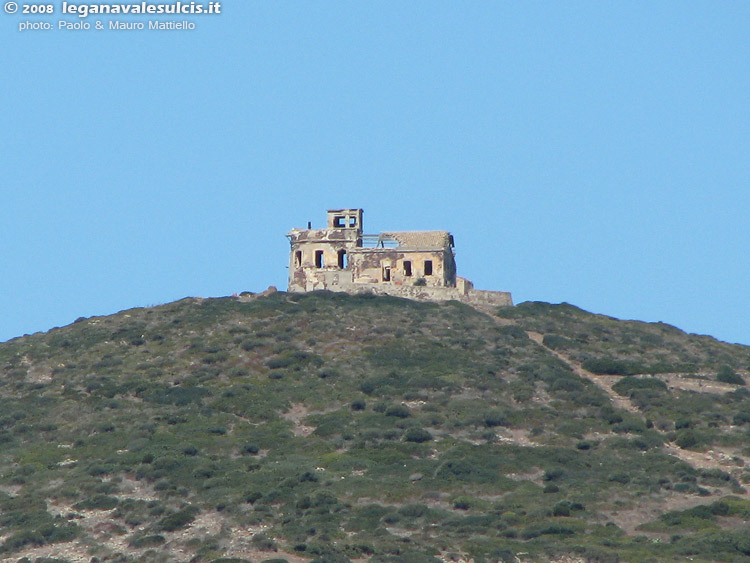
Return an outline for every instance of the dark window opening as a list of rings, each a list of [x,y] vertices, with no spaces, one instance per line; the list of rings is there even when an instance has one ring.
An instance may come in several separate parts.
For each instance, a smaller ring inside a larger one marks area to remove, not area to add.
[[[412,265],[411,261],[404,261],[403,265],[404,267],[404,275],[408,277],[412,277]]]
[[[316,250],[315,253],[315,267],[318,268],[323,268],[324,266],[324,262],[323,251],[321,250]]]
[[[357,226],[357,220],[356,216],[350,216],[335,216],[333,222],[334,228],[352,228]]]
[[[391,268],[389,267],[384,267],[383,270],[383,281],[390,281],[391,279]]]
[[[433,264],[432,260],[425,260],[424,265],[424,275],[428,276],[433,274]]]
[[[295,267],[300,267],[302,262],[302,251],[296,251],[295,254]]]
[[[342,249],[338,251],[338,267],[342,269],[346,269],[348,265],[348,260],[346,251]]]

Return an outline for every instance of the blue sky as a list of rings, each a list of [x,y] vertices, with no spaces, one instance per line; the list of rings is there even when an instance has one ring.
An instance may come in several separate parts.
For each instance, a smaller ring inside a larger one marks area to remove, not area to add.
[[[615,2],[275,1],[225,0],[222,15],[159,18],[195,22],[194,31],[18,31],[19,23],[32,17],[0,13],[0,194],[0,341],[70,323],[77,318],[167,302],[187,296],[219,296],[286,286],[288,243],[284,235],[293,227],[323,224],[327,207],[363,207],[365,231],[446,229],[455,235],[458,271],[482,289],[511,290],[515,300],[566,301],[600,314],[673,324],[685,330],[750,345],[750,296],[747,291],[750,194],[750,2]],[[61,2],[51,1],[58,13],[33,19],[54,24],[79,18],[59,15]],[[122,21],[147,22],[154,17],[126,16]]]

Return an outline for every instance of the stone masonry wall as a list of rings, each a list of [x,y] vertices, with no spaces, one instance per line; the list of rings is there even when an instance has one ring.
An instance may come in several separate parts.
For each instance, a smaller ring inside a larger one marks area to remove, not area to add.
[[[318,283],[306,289],[307,291],[319,289],[325,289],[336,292],[345,292],[354,294],[363,293],[370,293],[378,295],[389,295],[411,299],[440,302],[454,300],[473,305],[481,305],[497,307],[513,305],[511,293],[495,291],[477,290],[467,287],[465,291],[452,287],[401,286],[388,284],[364,283],[354,283],[333,272],[320,272]],[[295,291],[291,286],[289,291]]]

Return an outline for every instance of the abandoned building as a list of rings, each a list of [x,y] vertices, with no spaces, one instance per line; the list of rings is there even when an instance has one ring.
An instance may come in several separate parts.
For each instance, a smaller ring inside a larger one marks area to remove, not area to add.
[[[309,222],[307,229],[293,229],[287,235],[291,243],[288,292],[304,292],[318,290],[342,291],[351,293],[368,292],[434,301],[457,300],[473,304],[512,305],[511,293],[475,290],[469,280],[457,276],[453,249],[454,243],[452,235],[445,231],[415,231],[383,232],[378,235],[362,234],[363,209],[337,209],[327,211],[327,228],[313,230]]]

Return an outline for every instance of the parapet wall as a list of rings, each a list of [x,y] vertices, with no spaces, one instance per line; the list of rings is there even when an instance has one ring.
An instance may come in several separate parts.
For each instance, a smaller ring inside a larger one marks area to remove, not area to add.
[[[511,294],[510,292],[504,292],[484,290],[476,290],[472,289],[467,296],[467,300],[461,300],[474,305],[507,306],[512,306],[513,304]]]
[[[511,293],[507,292],[476,290],[472,288],[470,282],[462,289],[455,287],[432,287],[408,285],[398,285],[371,283],[356,283],[346,279],[347,276],[332,272],[320,272],[315,281],[303,291],[325,290],[355,294],[368,293],[379,295],[389,295],[411,299],[438,302],[454,300],[473,305],[483,305],[496,307],[513,305]],[[290,287],[291,292],[300,291]]]
[[[469,289],[463,292],[456,288],[442,287],[396,286],[384,287],[380,285],[373,287],[365,285],[360,288],[353,289],[357,292],[371,292],[377,294],[392,295],[411,299],[437,302],[454,300],[473,305],[513,306],[511,294],[506,292],[479,290]],[[355,287],[360,284],[353,284]]]
[[[412,299],[438,302],[454,300],[473,305],[500,306],[513,306],[511,293],[507,292],[476,290],[471,282],[463,278],[457,277],[457,287],[439,287],[353,282],[351,271],[331,270],[318,270],[308,277],[305,286],[290,285],[288,292],[298,292],[324,290],[357,294],[362,293],[370,293],[378,295],[389,295]]]

